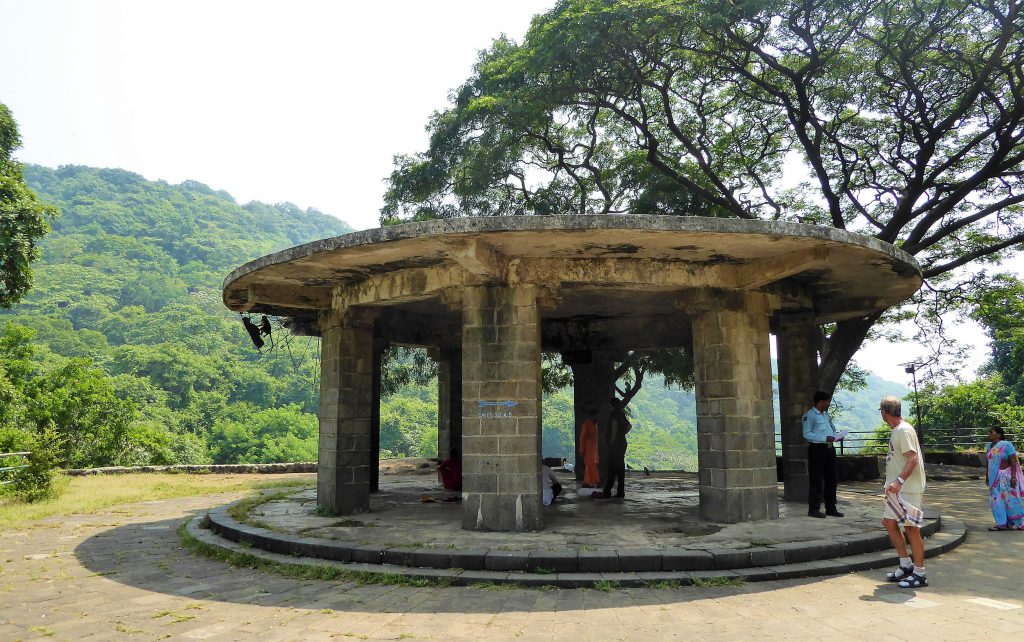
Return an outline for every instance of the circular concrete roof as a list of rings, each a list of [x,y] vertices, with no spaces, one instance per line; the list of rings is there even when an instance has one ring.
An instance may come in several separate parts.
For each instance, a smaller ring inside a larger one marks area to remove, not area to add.
[[[424,282],[431,275],[462,274],[462,281],[449,277],[448,284],[531,283],[558,288],[565,301],[561,316],[584,314],[599,300],[607,313],[621,316],[646,305],[657,307],[667,291],[698,287],[767,291],[781,296],[783,307],[811,307],[819,322],[830,322],[883,310],[910,297],[922,284],[921,270],[911,255],[874,238],[831,228],[779,222],[673,216],[605,215],[464,218],[428,221],[362,231],[292,247],[249,262],[230,273],[224,281],[223,300],[230,309],[309,319],[330,306],[336,286],[359,288],[373,281],[376,298],[355,300],[357,304],[390,305],[410,303],[415,297],[389,295],[397,290],[377,283],[384,279]],[[439,298],[436,289],[418,287],[423,297]]]

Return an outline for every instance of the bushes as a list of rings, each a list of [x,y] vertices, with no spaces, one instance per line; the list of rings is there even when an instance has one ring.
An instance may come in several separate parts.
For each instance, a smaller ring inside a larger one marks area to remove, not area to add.
[[[50,498],[59,494],[54,483],[59,452],[59,438],[51,428],[46,430],[40,435],[27,431],[9,427],[0,429],[0,452],[30,452],[28,456],[3,458],[3,467],[27,465],[27,467],[7,472],[7,479],[3,480],[13,482],[1,487],[4,493],[8,493],[25,502],[35,502]]]

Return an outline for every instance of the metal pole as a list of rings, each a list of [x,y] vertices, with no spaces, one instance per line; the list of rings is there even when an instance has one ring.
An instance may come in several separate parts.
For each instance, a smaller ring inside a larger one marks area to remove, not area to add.
[[[917,431],[919,440],[921,444],[921,448],[924,448],[923,427],[921,420],[919,399],[918,396],[918,390],[916,382],[916,365],[911,368],[911,371],[914,391],[915,405],[915,411],[917,422]]]

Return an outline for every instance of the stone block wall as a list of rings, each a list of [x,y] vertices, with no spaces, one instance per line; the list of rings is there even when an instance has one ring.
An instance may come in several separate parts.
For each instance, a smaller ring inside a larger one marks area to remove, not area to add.
[[[777,318],[776,331],[778,346],[778,369],[782,450],[782,470],[784,486],[785,501],[808,501],[809,485],[807,444],[803,437],[802,417],[812,406],[816,385],[817,359],[813,335],[815,328],[813,311],[795,311],[791,312],[780,312]]]
[[[697,398],[697,425],[700,504],[702,517],[713,521],[734,522],[778,518],[778,506],[774,444],[774,428],[770,371],[768,303],[761,295],[733,292],[717,292],[695,311],[693,324],[695,377]]]
[[[373,325],[371,320],[357,318],[353,315],[329,314],[322,324],[321,359],[321,400],[319,424],[317,499],[319,505],[336,514],[354,514],[368,511],[372,460],[373,467],[377,465],[377,453],[372,451],[374,402],[373,387],[374,362]]]
[[[463,295],[462,388],[463,502],[463,528],[473,530],[520,531],[539,530],[543,524],[541,484],[541,436],[540,321],[536,286],[486,286],[465,288]]]

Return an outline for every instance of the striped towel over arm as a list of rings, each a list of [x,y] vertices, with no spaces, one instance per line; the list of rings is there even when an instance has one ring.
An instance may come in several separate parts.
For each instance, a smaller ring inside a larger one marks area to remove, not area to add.
[[[920,528],[923,522],[924,517],[923,510],[905,501],[901,495],[890,493],[885,493],[885,502],[895,515],[899,524],[907,523],[912,526]]]

